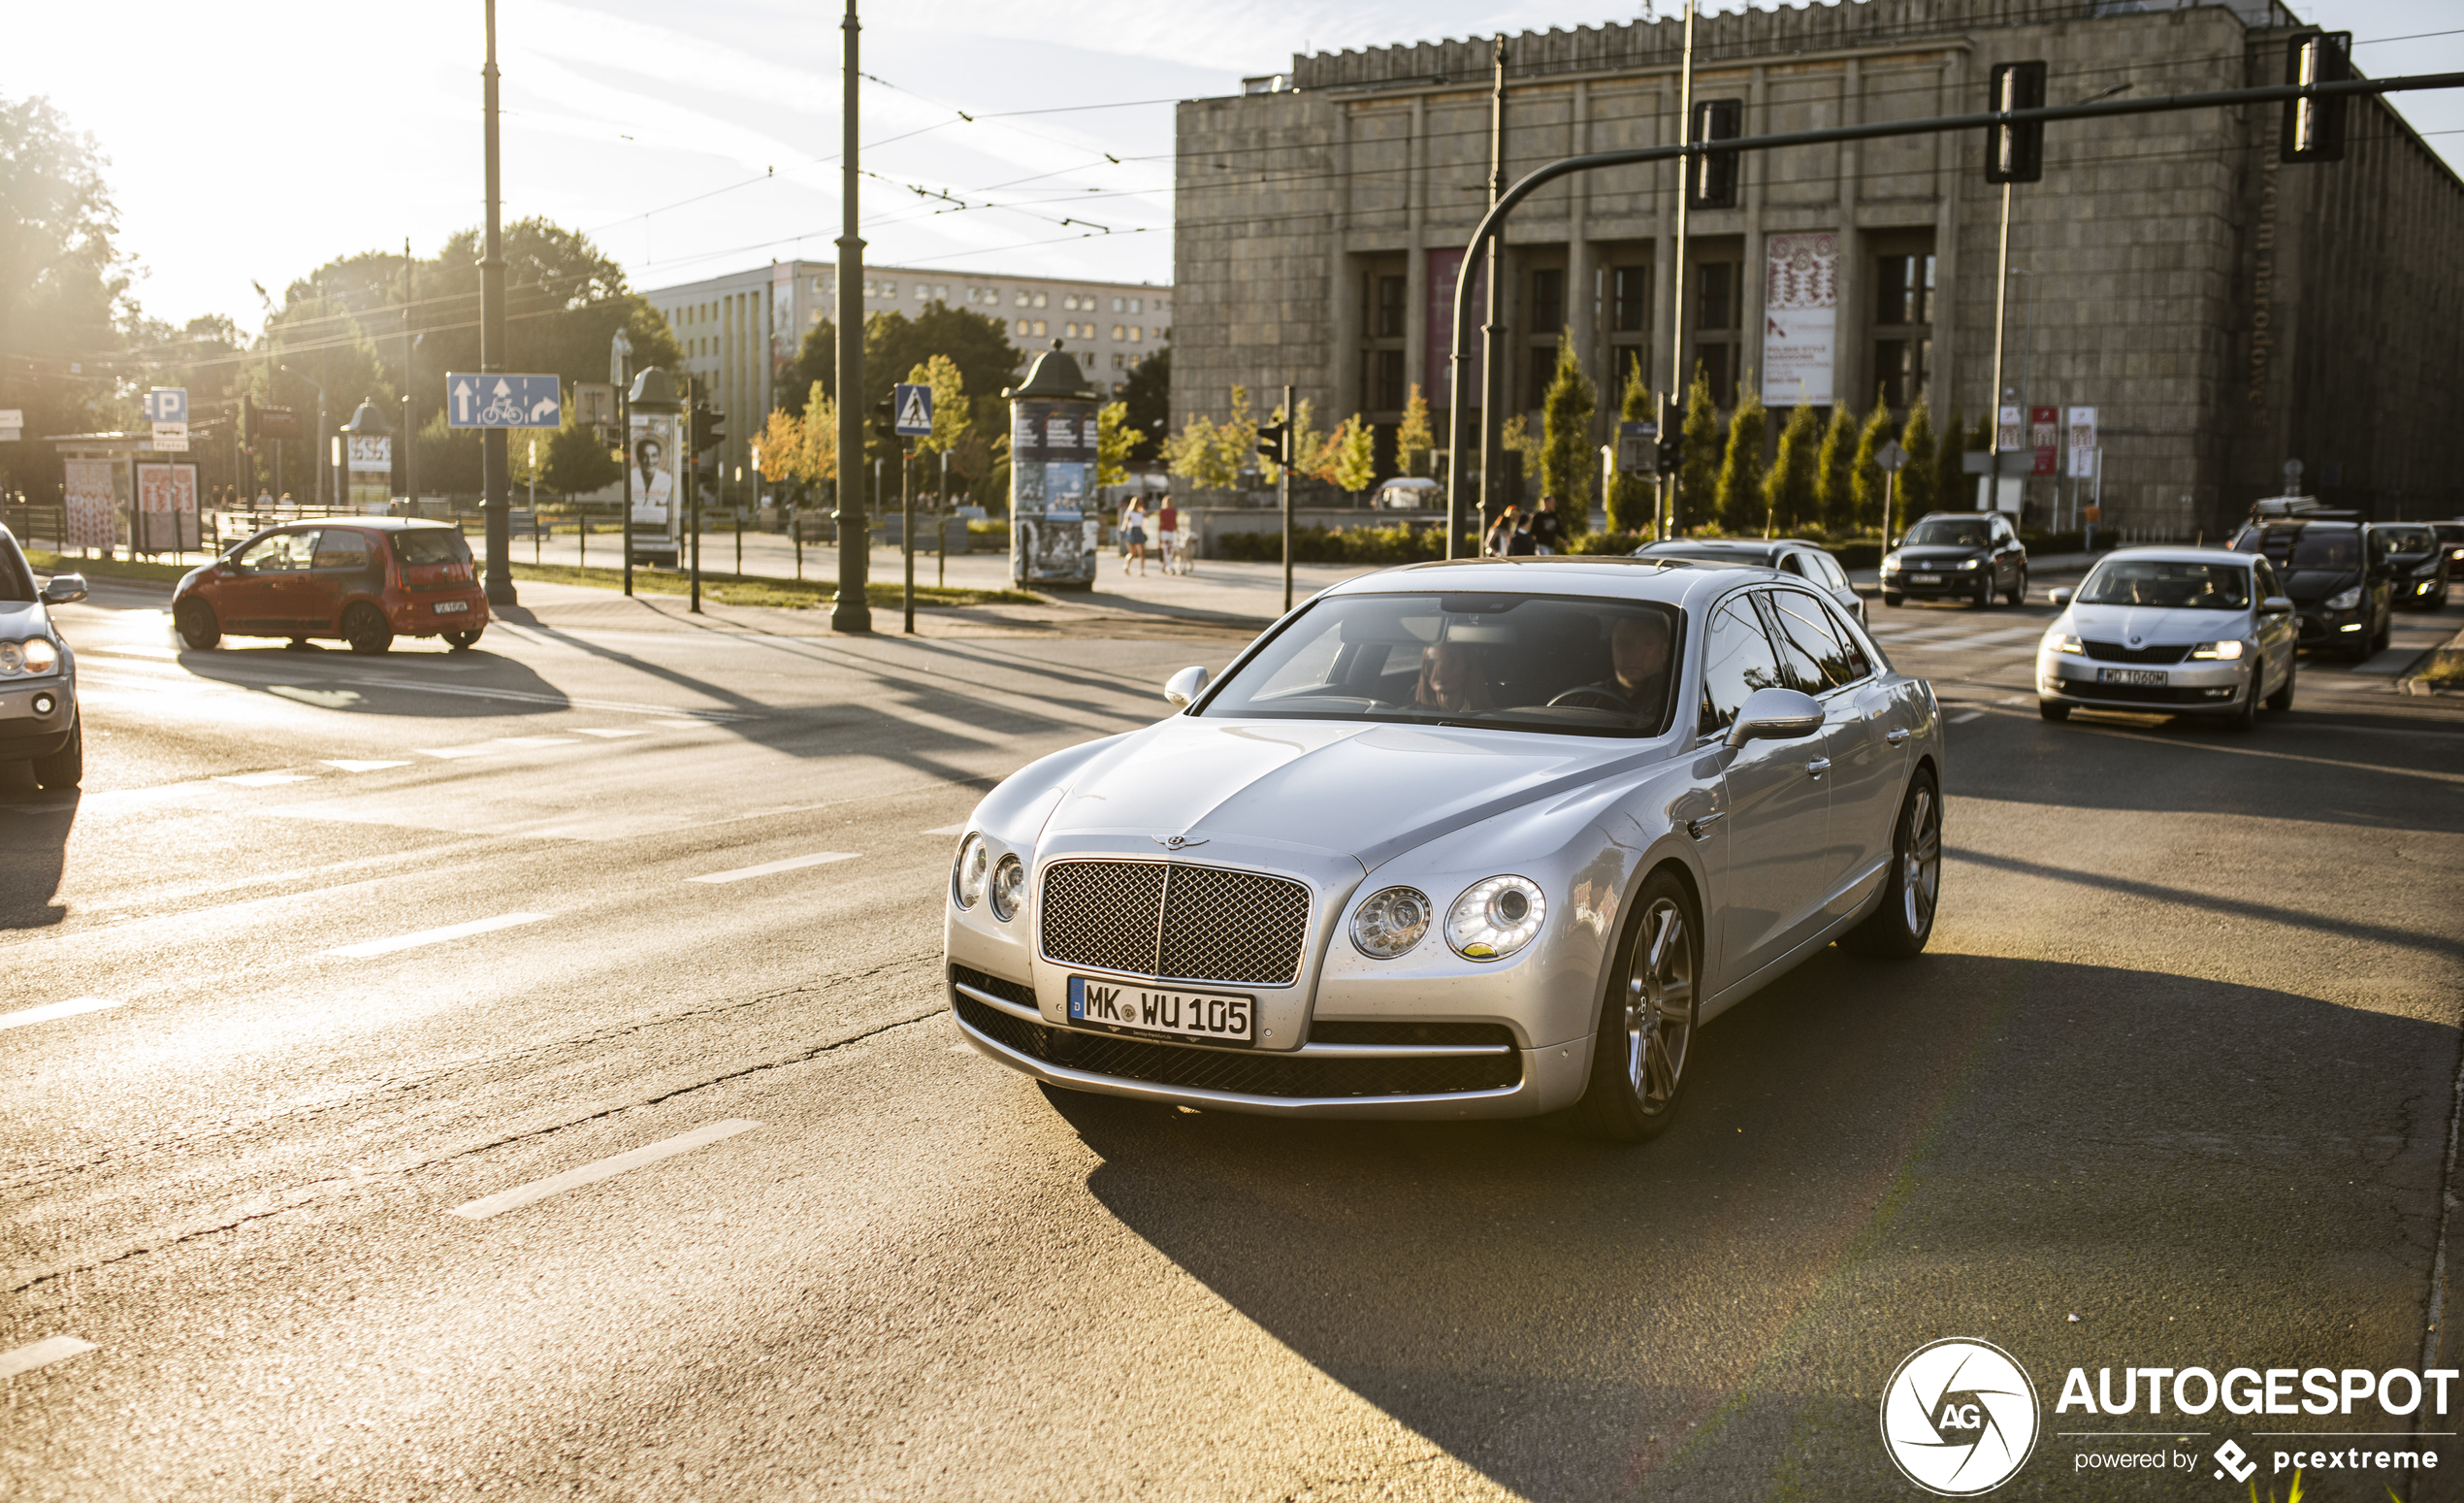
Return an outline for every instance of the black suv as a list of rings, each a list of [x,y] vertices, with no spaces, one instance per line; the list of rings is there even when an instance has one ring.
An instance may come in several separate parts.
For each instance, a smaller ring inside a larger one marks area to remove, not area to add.
[[[1905,598],[1959,598],[1979,608],[1989,606],[1997,593],[2015,605],[2026,600],[2028,556],[2007,518],[1998,512],[1936,511],[1916,522],[1882,562],[1882,600],[1887,606],[1898,606]]]
[[[2445,607],[2450,579],[2450,547],[2431,523],[2387,523],[2375,525],[2372,530],[2384,541],[2392,573],[2392,590],[2395,603],[2411,607],[2435,610]]]
[[[2298,612],[2300,645],[2307,649],[2344,651],[2358,661],[2385,647],[2391,630],[2393,575],[2384,542],[2375,528],[2355,521],[2302,518],[2253,522],[2233,540],[2234,549],[2270,559]]]

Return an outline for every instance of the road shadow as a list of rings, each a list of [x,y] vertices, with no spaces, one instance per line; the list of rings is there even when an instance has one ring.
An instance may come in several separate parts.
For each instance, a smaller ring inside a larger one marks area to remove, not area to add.
[[[2255,987],[2105,967],[1944,954],[1887,965],[1829,951],[1702,1031],[1681,1120],[1652,1144],[1614,1147],[1526,1125],[1345,1125],[1180,1111],[1051,1090],[1047,1096],[1102,1161],[1086,1182],[1103,1207],[1267,1333],[1378,1408],[1519,1496],[1778,1496],[1792,1465],[1820,1458],[1808,1495],[1905,1495],[1875,1439],[1872,1399],[1904,1354],[1937,1336],[1992,1330],[2029,1362],[2151,1360],[2140,1332],[2070,1327],[2016,1271],[2061,1259],[2156,1291],[2178,1288],[2186,1269],[2258,1300],[2222,1324],[2237,1349],[2383,1368],[2417,1356],[2455,1030]],[[2313,1090],[2321,1060],[2372,1081],[2369,1092]],[[1927,1247],[1913,1287],[1889,1283],[1917,1243]],[[2068,1456],[2036,1481],[2068,1487]]]
[[[345,714],[406,716],[437,720],[481,719],[559,713],[576,706],[567,693],[523,662],[479,648],[454,653],[411,652],[364,655],[311,642],[298,649],[277,645],[179,651],[178,667],[200,679]]]
[[[65,849],[79,811],[81,797],[77,790],[47,791],[37,788],[27,764],[0,761],[0,930],[43,929],[60,924],[68,910],[55,899],[65,870]]]

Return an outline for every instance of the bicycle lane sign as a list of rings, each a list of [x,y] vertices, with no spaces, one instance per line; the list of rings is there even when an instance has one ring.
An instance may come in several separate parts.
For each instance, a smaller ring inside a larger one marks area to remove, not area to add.
[[[555,375],[450,373],[446,375],[448,426],[455,428],[556,429],[562,426],[561,379]]]

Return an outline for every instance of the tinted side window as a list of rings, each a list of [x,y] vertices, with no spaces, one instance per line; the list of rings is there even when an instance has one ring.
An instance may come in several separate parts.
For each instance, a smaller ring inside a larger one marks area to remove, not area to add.
[[[314,554],[314,568],[320,571],[365,572],[370,566],[371,558],[366,535],[354,529],[328,528],[320,532]]]
[[[1769,592],[1764,597],[1771,612],[1774,644],[1794,687],[1816,696],[1853,681],[1846,653],[1817,601],[1797,591],[1779,590]]]
[[[238,561],[244,568],[255,572],[277,572],[304,571],[311,567],[316,534],[312,532],[284,532],[267,536],[248,545]]]
[[[1722,604],[1712,615],[1704,645],[1702,701],[1698,734],[1708,735],[1724,731],[1734,721],[1745,698],[1757,689],[1785,686],[1779,663],[1748,596],[1736,596]]]
[[[2258,597],[2262,599],[2282,596],[2284,592],[2280,586],[2274,568],[2264,557],[2253,560],[2255,579]]]

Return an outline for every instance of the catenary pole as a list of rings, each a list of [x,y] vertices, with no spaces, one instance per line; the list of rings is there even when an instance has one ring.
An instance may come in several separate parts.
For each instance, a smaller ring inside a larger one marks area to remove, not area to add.
[[[858,234],[859,214],[859,175],[858,151],[859,68],[858,0],[848,0],[843,20],[842,144],[842,235],[837,239],[836,440],[838,588],[830,618],[833,631],[869,633],[871,626],[867,597],[869,524],[861,484],[864,404],[861,277],[863,242]]]
[[[1295,388],[1288,384],[1282,387],[1281,455],[1278,467],[1278,485],[1282,545],[1282,611],[1288,615],[1293,605],[1293,546],[1291,506],[1291,478],[1292,461],[1297,458],[1295,416]]]
[[[1503,425],[1506,396],[1503,231],[1489,236],[1486,246],[1487,314],[1484,326],[1481,378],[1481,503],[1475,535],[1484,534],[1490,519],[1508,503],[1503,492]],[[1490,147],[1491,168],[1487,187],[1490,205],[1495,205],[1506,192],[1504,143],[1508,41],[1502,32],[1494,39]]]
[[[498,65],[496,55],[495,0],[484,0],[486,49],[483,75],[484,114],[485,246],[480,266],[481,372],[495,374],[506,369],[504,259],[501,242],[501,194]],[[493,605],[514,604],[517,597],[510,570],[509,495],[507,431],[500,426],[483,429],[484,542],[486,558],[485,599]]]
[[[1670,273],[1672,278],[1670,376],[1662,437],[1676,436],[1682,441],[1683,407],[1688,380],[1684,370],[1685,271],[1688,259],[1688,212],[1694,167],[1689,159],[1678,160],[1673,247]],[[1684,13],[1677,133],[1682,141],[1691,139],[1691,96],[1696,11],[1695,0],[1687,0]],[[1678,472],[1666,476],[1667,506],[1660,535],[1664,539],[1677,535]]]
[[[1976,509],[1989,510],[1998,499],[2001,441],[2001,414],[2007,395],[2004,384],[2007,293],[2010,271],[2008,263],[2014,184],[2006,181],[2001,186],[1994,308],[1995,321],[1993,356],[1991,440],[1989,443],[1989,471]]]

